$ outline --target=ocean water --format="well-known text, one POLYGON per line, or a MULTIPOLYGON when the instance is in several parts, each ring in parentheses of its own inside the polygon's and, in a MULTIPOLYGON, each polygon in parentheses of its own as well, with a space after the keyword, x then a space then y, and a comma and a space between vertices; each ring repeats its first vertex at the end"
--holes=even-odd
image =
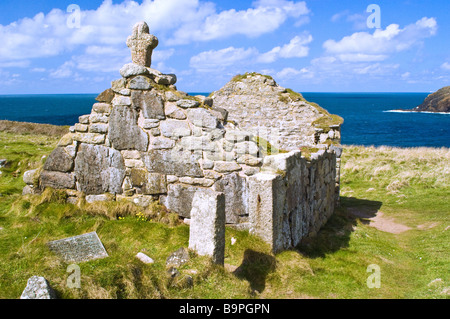
POLYGON ((411 109, 421 104, 429 93, 302 93, 305 99, 318 104, 326 109, 331 113, 339 115, 344 118, 344 123, 341 128, 341 144, 349 144, 370 146, 371 145, 377 146, 384 145, 406 147, 428 146, 433 147, 450 147, 450 114, 421 113, 413 112, 390 112, 396 109, 411 109))
MULTIPOLYGON (((302 94, 308 101, 316 102, 331 113, 339 115, 345 119, 341 130, 342 144, 369 145, 379 146, 384 145, 406 147, 428 146, 433 147, 450 147, 450 114, 411 113, 407 112, 389 112, 395 109, 410 109, 422 103, 428 93, 311 93, 307 92, 302 94)), ((80 115, 89 114, 97 94, 73 94, 71 95, 6 95, 0 96, 0 120, 22 121, 60 125, 72 125, 77 122, 80 115)), ((208 95, 208 93, 189 93, 193 95, 208 95)))

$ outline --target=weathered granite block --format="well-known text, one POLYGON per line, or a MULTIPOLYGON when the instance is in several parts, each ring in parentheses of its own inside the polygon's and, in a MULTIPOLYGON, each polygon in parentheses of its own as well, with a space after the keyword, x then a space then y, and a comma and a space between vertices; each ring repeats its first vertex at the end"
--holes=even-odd
POLYGON ((77 122, 74 126, 76 132, 87 132, 88 128, 88 125, 78 123, 77 122))
POLYGON ((177 101, 177 106, 184 108, 195 108, 199 106, 200 104, 199 102, 195 100, 186 99, 182 99, 177 101))
POLYGON ((225 245, 225 195, 211 190, 203 190, 195 193, 192 202, 192 208, 190 214, 191 218, 190 225, 189 248, 194 250, 200 255, 210 256, 214 263, 223 265, 224 261, 225 245))
POLYGON ((51 287, 47 280, 43 277, 36 276, 32 276, 32 277, 28 279, 26 287, 22 293, 20 299, 56 299, 56 295, 54 291, 51 287))
POLYGON ((110 88, 100 93, 96 98, 96 100, 102 103, 111 103, 111 102, 114 97, 114 91, 110 88))
POLYGON ((114 98, 111 103, 114 107, 117 106, 131 106, 131 100, 129 96, 125 96, 116 94, 114 98))
POLYGON ((157 119, 161 120, 165 119, 164 107, 164 103, 161 97, 153 92, 147 91, 133 91, 131 95, 132 104, 133 108, 142 110, 142 113, 145 119, 157 119))
POLYGON ((79 151, 75 161, 75 172, 77 179, 79 191, 82 191, 90 195, 96 195, 106 193, 108 192, 113 194, 122 193, 122 185, 125 174, 125 168, 124 161, 120 152, 111 148, 99 145, 92 145, 82 143, 79 148, 79 151))
POLYGON ((142 90, 148 90, 152 88, 152 86, 149 78, 144 76, 136 76, 129 81, 128 87, 129 89, 142 90))
POLYGON ((141 129, 137 124, 138 118, 138 113, 135 109, 125 106, 117 106, 113 108, 110 116, 110 120, 108 137, 113 147, 118 150, 136 150, 143 151, 147 150, 149 139, 148 134, 141 129))
POLYGON ((90 115, 88 114, 89 115, 85 115, 79 116, 79 123, 84 124, 89 124, 89 119, 90 115))
POLYGON ((276 252, 288 247, 284 247, 282 235, 284 201, 285 197, 283 193, 284 188, 283 178, 279 175, 264 173, 259 173, 249 178, 249 207, 250 233, 255 234, 271 245, 273 251, 276 252))
POLYGON ((109 117, 108 116, 103 114, 104 113, 91 113, 89 118, 89 122, 92 123, 108 123, 109 119, 109 117))
POLYGON ((53 171, 68 172, 72 170, 74 165, 74 161, 73 156, 69 154, 65 151, 64 147, 58 147, 54 149, 54 150, 49 156, 46 161, 44 165, 44 170, 53 171))
POLYGON ((58 240, 52 241, 47 243, 50 250, 54 252, 58 255, 62 257, 64 261, 69 262, 83 262, 102 258, 109 257, 96 232, 92 232, 81 235, 58 240))
POLYGON ((170 138, 171 137, 179 137, 188 136, 191 134, 191 130, 189 125, 186 121, 171 119, 167 119, 169 120, 162 121, 160 124, 160 128, 162 135, 163 135, 170 138))
POLYGON ((98 113, 110 114, 112 107, 110 103, 94 103, 93 106, 92 110, 98 113))
POLYGON ((166 137, 158 136, 159 137, 152 138, 150 148, 153 149, 157 150, 164 149, 172 149, 175 145, 175 141, 166 137))
POLYGON ((177 78, 175 74, 162 74, 159 76, 155 78, 157 79, 155 79, 158 84, 167 85, 172 85, 176 83, 177 82, 177 78))
POLYGON ((218 119, 214 116, 207 110, 203 108, 196 108, 192 109, 187 110, 187 116, 190 121, 195 125, 204 128, 213 129, 217 127, 218 123, 218 119))
POLYGON ((49 187, 57 189, 70 189, 75 188, 75 177, 73 173, 66 173, 54 171, 47 171, 45 170, 41 172, 40 179, 40 184, 44 187, 49 187))
POLYGON ((184 111, 178 107, 177 106, 175 103, 171 102, 167 102, 165 105, 165 114, 167 117, 179 120, 185 120, 187 117, 184 111))
POLYGON ((214 170, 218 171, 216 172, 224 173, 236 171, 241 170, 241 168, 236 162, 230 161, 216 161, 214 165, 214 170))
POLYGON ((160 196, 160 201, 165 207, 178 213, 182 217, 189 218, 190 216, 194 194, 198 191, 206 190, 206 189, 199 187, 189 185, 177 184, 169 184, 168 186, 167 195, 160 196))
POLYGON ((120 69, 120 73, 124 78, 128 78, 132 76, 141 75, 145 75, 149 74, 149 72, 146 67, 134 63, 130 63, 125 65, 120 69))
POLYGON ((167 175, 175 175, 181 177, 185 176, 198 177, 204 177, 198 161, 200 157, 187 151, 180 151, 175 149, 169 150, 151 150, 146 153, 142 153, 142 158, 147 169, 151 172, 155 172, 167 175))
POLYGON ((100 123, 94 123, 96 124, 92 124, 89 129, 89 132, 94 133, 106 134, 108 131, 108 124, 100 123))
POLYGON ((214 184, 214 190, 218 192, 224 193, 225 197, 226 223, 239 223, 239 216, 248 215, 248 187, 246 179, 242 177, 236 173, 230 173, 232 174, 225 175, 214 184))
POLYGON ((158 173, 149 173, 146 169, 132 168, 130 175, 132 185, 141 188, 142 194, 147 195, 152 195, 163 194, 167 192, 167 181, 166 176, 158 173))
POLYGON ((95 144, 103 144, 105 141, 106 136, 105 134, 91 133, 74 133, 72 137, 74 141, 77 141, 82 143, 95 144))

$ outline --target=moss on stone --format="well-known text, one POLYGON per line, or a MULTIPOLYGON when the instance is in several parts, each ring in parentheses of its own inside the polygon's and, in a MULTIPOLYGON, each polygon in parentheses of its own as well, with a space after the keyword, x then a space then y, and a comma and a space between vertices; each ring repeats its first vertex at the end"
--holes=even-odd
POLYGON ((311 155, 319 151, 319 148, 306 146, 302 146, 301 148, 300 146, 301 155, 309 161, 310 159, 311 161, 311 155))
POLYGON ((261 149, 264 156, 277 154, 282 153, 287 153, 288 151, 280 149, 278 149, 272 145, 271 146, 270 142, 263 138, 258 136, 254 136, 252 140, 257 144, 260 149, 261 149))
POLYGON ((344 121, 342 117, 339 116, 334 114, 330 114, 327 112, 329 114, 323 114, 323 116, 313 122, 312 123, 313 126, 317 128, 323 129, 325 133, 329 132, 331 128, 330 127, 334 125, 341 125, 344 121))
POLYGON ((244 75, 239 74, 235 76, 231 79, 231 82, 238 82, 249 77, 258 76, 262 76, 268 79, 274 80, 273 79, 272 77, 268 75, 264 75, 256 72, 250 72, 252 73, 247 72, 243 74, 244 75))
POLYGON ((294 91, 291 89, 287 88, 286 91, 289 95, 292 101, 306 101, 302 95, 302 94, 299 93, 294 91))

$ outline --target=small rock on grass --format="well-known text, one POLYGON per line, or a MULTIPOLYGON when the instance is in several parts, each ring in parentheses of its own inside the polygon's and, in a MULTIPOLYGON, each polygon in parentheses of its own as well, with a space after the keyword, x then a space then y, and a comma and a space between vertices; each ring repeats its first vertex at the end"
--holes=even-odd
POLYGON ((154 262, 154 260, 152 258, 141 252, 140 252, 136 255, 136 259, 137 258, 141 261, 146 264, 153 264, 154 262))
POLYGON ((175 267, 175 268, 179 267, 188 262, 189 258, 189 254, 186 248, 182 247, 176 251, 169 256, 166 261, 166 266, 169 267, 175 267))
POLYGON ((28 279, 27 285, 22 294, 20 299, 57 299, 54 291, 50 286, 48 282, 44 277, 33 276, 28 279))

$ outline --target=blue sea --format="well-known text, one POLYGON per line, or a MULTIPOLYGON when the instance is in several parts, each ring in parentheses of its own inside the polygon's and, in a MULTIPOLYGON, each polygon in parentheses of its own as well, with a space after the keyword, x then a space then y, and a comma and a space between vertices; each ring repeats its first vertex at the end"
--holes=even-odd
MULTIPOLYGON (((406 147, 428 146, 433 147, 450 147, 450 114, 440 114, 397 112, 388 112, 395 109, 411 109, 422 103, 428 93, 311 93, 307 92, 301 94, 309 101, 317 103, 331 113, 339 115, 345 119, 341 129, 342 144, 349 144, 370 146, 371 145, 377 146, 384 145, 406 147)), ((20 121, 61 125, 72 125, 77 122, 80 115, 90 113, 92 105, 95 101, 96 94, 66 94, 64 95, 6 95, 0 96, 0 120, 20 121)), ((194 96, 199 93, 189 93, 194 96)), ((206 96, 208 93, 201 93, 206 96)))

